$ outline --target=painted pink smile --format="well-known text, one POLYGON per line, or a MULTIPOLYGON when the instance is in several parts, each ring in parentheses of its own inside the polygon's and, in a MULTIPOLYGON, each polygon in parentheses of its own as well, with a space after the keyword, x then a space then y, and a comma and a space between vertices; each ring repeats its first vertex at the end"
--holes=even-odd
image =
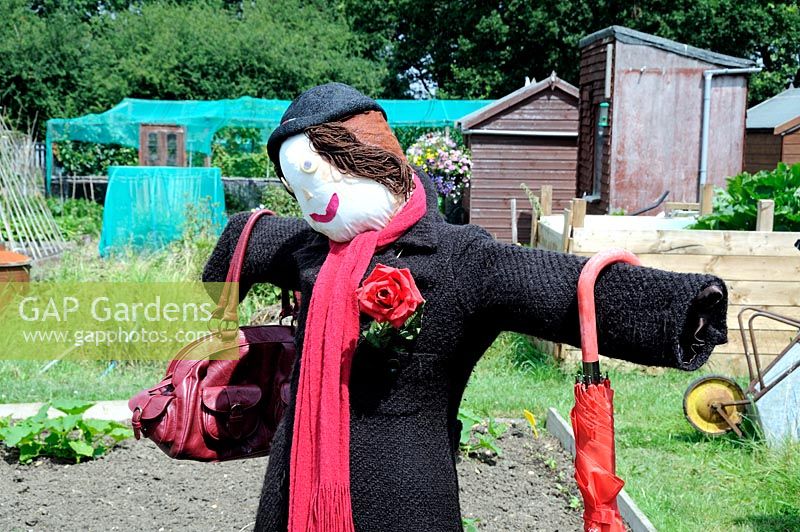
POLYGON ((335 216, 339 206, 339 200, 338 196, 335 192, 331 198, 327 206, 324 214, 311 213, 310 216, 315 222, 322 223, 327 223, 333 220, 335 216))

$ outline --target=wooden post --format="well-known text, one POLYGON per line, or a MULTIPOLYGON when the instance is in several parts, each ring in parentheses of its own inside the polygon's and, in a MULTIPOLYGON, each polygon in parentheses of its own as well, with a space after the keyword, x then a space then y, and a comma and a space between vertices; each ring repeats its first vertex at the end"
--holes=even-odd
POLYGON ((713 184, 706 183, 703 187, 701 196, 700 207, 700 216, 711 214, 713 209, 713 184))
POLYGON ((511 222, 511 231, 512 243, 517 244, 518 242, 518 237, 517 214, 517 202, 516 198, 510 198, 511 222))
POLYGON ((562 251, 569 252, 569 244, 571 236, 572 220, 572 209, 564 209, 564 222, 562 236, 562 251))
POLYGON ((548 216, 552 214, 552 201, 553 189, 551 185, 542 185, 540 194, 541 214, 543 216, 548 216))
POLYGON ((572 200, 572 208, 573 212, 572 219, 572 228, 580 228, 584 227, 585 222, 586 210, 586 201, 583 199, 577 199, 572 200))
POLYGON ((758 200, 756 231, 773 231, 774 211, 774 200, 758 200))

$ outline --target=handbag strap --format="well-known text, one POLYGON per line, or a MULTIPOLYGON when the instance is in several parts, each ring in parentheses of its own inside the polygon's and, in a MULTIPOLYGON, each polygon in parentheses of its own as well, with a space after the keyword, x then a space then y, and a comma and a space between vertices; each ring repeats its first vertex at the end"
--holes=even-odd
MULTIPOLYGON (((264 215, 275 215, 273 211, 266 209, 262 209, 252 213, 242 230, 232 256, 224 285, 216 308, 212 314, 212 318, 221 318, 220 329, 224 327, 225 322, 232 323, 238 327, 238 316, 237 311, 239 300, 239 283, 249 240, 255 225, 264 215)), ((294 314, 296 307, 292 306, 289 293, 286 289, 281 289, 282 317, 294 314)))

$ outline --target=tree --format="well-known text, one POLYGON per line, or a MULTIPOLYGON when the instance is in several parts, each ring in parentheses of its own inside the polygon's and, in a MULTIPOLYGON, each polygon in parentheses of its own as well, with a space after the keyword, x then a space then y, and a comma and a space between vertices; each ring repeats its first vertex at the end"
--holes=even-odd
POLYGON ((800 18, 796 0, 765 2, 758 0, 562 0, 555 2, 544 0, 513 0, 494 2, 442 0, 424 7, 409 0, 346 0, 347 11, 354 29, 366 36, 374 59, 386 62, 390 74, 384 84, 387 95, 399 96, 415 89, 442 97, 484 98, 501 96, 521 86, 525 76, 544 76, 555 70, 563 79, 578 82, 580 38, 611 25, 618 24, 730 55, 749 58, 763 62, 764 72, 753 77, 751 100, 757 102, 778 92, 791 80, 800 80, 800 18))
POLYGON ((0 1, 0 88, 0 103, 22 122, 104 111, 126 97, 165 99, 223 99, 244 96, 289 99, 310 86, 334 80, 347 82, 376 97, 386 73, 381 63, 364 58, 364 42, 350 30, 340 11, 324 2, 236 2, 232 9, 224 9, 224 0, 115 2, 118 11, 100 11, 87 16, 86 6, 93 3, 76 0, 37 15, 25 0, 0 1))

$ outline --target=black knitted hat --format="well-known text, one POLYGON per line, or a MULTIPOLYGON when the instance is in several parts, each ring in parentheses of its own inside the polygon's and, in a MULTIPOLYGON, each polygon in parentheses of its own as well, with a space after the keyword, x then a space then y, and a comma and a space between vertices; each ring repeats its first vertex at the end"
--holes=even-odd
POLYGON ((353 115, 370 111, 380 111, 386 119, 386 113, 376 101, 366 96, 353 87, 342 83, 333 82, 311 88, 299 95, 289 106, 283 116, 279 127, 272 132, 267 144, 268 154, 274 164, 278 174, 282 175, 279 158, 279 152, 282 142, 288 138, 302 132, 308 127, 340 120, 353 115))

